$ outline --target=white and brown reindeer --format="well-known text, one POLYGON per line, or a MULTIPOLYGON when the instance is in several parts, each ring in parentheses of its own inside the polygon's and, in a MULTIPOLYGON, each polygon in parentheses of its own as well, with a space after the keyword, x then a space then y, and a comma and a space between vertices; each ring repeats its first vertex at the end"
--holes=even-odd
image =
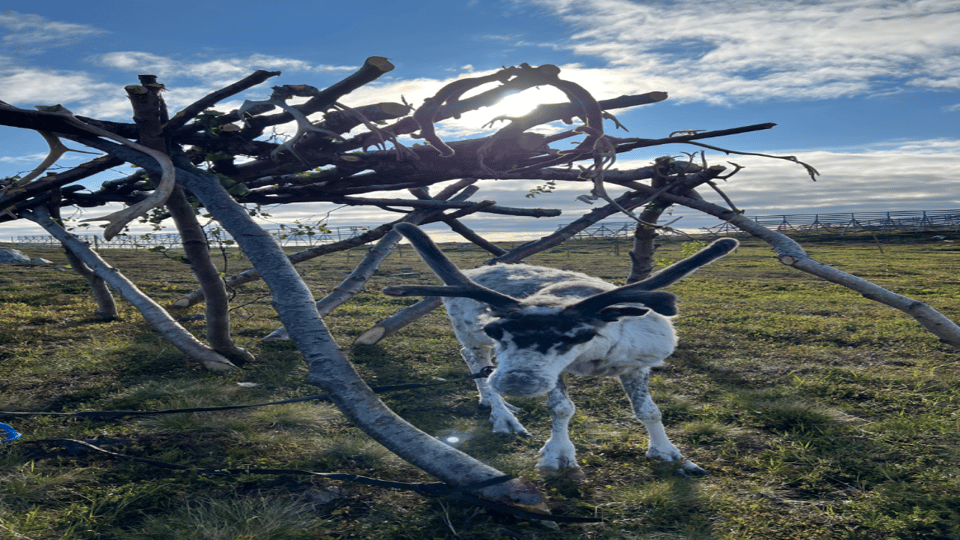
POLYGON ((562 374, 618 376, 633 406, 636 416, 650 434, 647 456, 677 463, 687 473, 699 475, 707 473, 688 459, 670 442, 662 425, 660 412, 647 390, 650 369, 660 365, 674 350, 677 338, 669 317, 677 315, 674 294, 657 291, 737 248, 737 240, 725 238, 639 282, 619 287, 581 273, 523 264, 501 264, 460 271, 417 226, 399 223, 395 229, 406 237, 446 286, 400 286, 383 289, 390 296, 441 296, 471 372, 476 373, 492 364, 496 356, 496 368, 487 380, 477 379, 481 406, 490 406, 494 432, 530 435, 513 414, 517 409, 504 401, 502 395, 531 396, 548 395, 547 405, 552 419, 552 435, 540 451, 541 458, 537 466, 544 469, 578 468, 575 449, 569 438, 568 424, 576 409, 567 394, 562 374))

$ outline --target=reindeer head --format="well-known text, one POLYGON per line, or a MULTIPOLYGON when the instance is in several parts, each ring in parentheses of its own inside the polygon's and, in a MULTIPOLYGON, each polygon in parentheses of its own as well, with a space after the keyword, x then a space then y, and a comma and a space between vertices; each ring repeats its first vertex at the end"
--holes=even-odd
POLYGON ((565 294, 564 283, 546 287, 534 295, 520 300, 479 285, 461 272, 418 227, 408 224, 398 224, 394 228, 409 239, 423 259, 444 282, 447 286, 414 286, 388 287, 382 292, 394 296, 435 296, 468 298, 490 306, 482 331, 495 342, 498 367, 490 377, 489 383, 499 394, 533 396, 545 394, 555 387, 559 374, 589 348, 607 324, 626 318, 645 316, 650 310, 665 316, 677 315, 674 295, 650 290, 668 285, 697 268, 727 253, 737 245, 736 240, 720 240, 696 255, 667 268, 675 270, 668 276, 663 276, 665 271, 640 282, 587 296, 565 294))

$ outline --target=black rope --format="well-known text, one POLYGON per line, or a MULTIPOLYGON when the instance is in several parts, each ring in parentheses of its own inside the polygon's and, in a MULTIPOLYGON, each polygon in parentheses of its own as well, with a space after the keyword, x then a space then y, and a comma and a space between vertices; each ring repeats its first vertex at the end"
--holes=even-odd
MULTIPOLYGON (((104 420, 113 420, 131 416, 145 416, 186 413, 223 411, 262 407, 311 401, 331 401, 331 396, 322 394, 266 403, 212 407, 202 407, 145 411, 92 411, 70 412, 38 412, 16 411, 0 411, 0 416, 49 416, 72 417, 97 421, 104 420)), ((485 367, 477 373, 455 380, 426 383, 415 383, 396 385, 379 386, 371 388, 376 394, 416 389, 458 383, 487 377, 493 372, 493 367, 485 367)))
POLYGON ((357 475, 341 473, 324 473, 295 469, 236 468, 218 469, 204 469, 122 454, 105 449, 85 441, 70 439, 44 439, 27 442, 31 444, 49 443, 58 445, 68 449, 78 446, 116 458, 127 460, 167 469, 192 472, 197 474, 222 476, 244 474, 279 475, 302 475, 319 477, 331 480, 346 481, 385 488, 412 491, 426 497, 443 497, 472 504, 527 520, 578 523, 602 522, 600 518, 553 515, 530 511, 525 509, 476 496, 469 492, 500 484, 514 479, 513 475, 504 475, 468 485, 452 485, 445 483, 407 483, 381 480, 357 475))
MULTIPOLYGON (((599 518, 580 517, 545 514, 483 498, 468 492, 478 490, 512 480, 513 476, 505 475, 469 485, 459 486, 442 483, 407 483, 388 481, 342 473, 324 473, 295 469, 268 469, 252 468, 204 469, 122 454, 110 451, 85 441, 70 439, 42 439, 22 442, 25 444, 47 443, 59 445, 69 450, 78 446, 113 457, 173 470, 188 471, 204 475, 267 474, 278 475, 305 475, 325 478, 331 480, 346 481, 386 488, 413 491, 423 496, 448 498, 528 520, 577 523, 601 522, 599 518)), ((51 416, 72 417, 94 420, 112 420, 124 417, 233 410, 310 401, 330 401, 330 395, 314 395, 304 397, 259 404, 146 411, 29 412, 11 411, 0 411, 0 415, 17 416, 51 416)), ((393 392, 456 383, 488 377, 493 372, 493 367, 486 367, 477 373, 457 380, 426 383, 418 383, 372 387, 375 393, 393 392)))

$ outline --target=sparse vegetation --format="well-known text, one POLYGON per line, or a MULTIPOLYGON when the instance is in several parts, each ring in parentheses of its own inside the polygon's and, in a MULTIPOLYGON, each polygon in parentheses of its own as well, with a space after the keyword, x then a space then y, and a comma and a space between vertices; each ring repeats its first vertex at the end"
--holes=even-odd
MULTIPOLYGON (((681 298, 680 348, 650 384, 674 441, 712 475, 702 479, 682 479, 644 459, 645 437, 614 379, 570 379, 570 392, 579 409, 571 427, 587 479, 536 478, 535 454, 549 430, 547 414, 539 399, 515 399, 532 441, 492 434, 471 383, 384 395, 383 399, 402 416, 428 433, 469 433, 460 448, 499 469, 531 479, 549 495, 554 513, 603 517, 604 523, 544 527, 452 502, 404 492, 296 476, 210 476, 161 469, 40 441, 65 438, 86 439, 116 452, 202 468, 274 467, 350 473, 405 482, 432 481, 349 425, 332 405, 314 402, 232 412, 197 413, 106 422, 42 416, 0 418, 25 435, 18 441, 0 446, 0 539, 439 538, 960 538, 960 366, 957 355, 905 315, 778 264, 766 246, 748 239, 739 251, 671 288, 681 298)), ((212 374, 190 361, 152 332, 131 307, 120 305, 121 320, 103 323, 92 315, 96 307, 81 277, 51 267, 6 265, 0 269, 0 410, 63 412, 112 409, 159 409, 261 402, 315 394, 293 344, 260 342, 259 338, 279 326, 261 284, 243 287, 234 301, 237 342, 256 353, 258 362, 234 373, 212 374)), ((366 290, 325 320, 371 386, 459 378, 466 372, 447 319, 438 311, 376 346, 349 346, 356 335, 415 299, 388 298, 378 292, 385 285, 434 283, 434 276, 410 249, 391 256, 366 290)), ((927 241, 923 235, 881 237, 883 254, 872 238, 821 238, 805 244, 815 258, 927 303, 954 320, 960 320, 960 244, 927 241)), ((106 250, 101 254, 165 306, 196 286, 188 267, 156 252, 106 250)), ((578 241, 529 259, 533 263, 577 270, 622 283, 630 260, 605 241, 578 241)), ((360 250, 323 257, 300 268, 317 293, 330 290, 355 265, 360 250)), ((487 258, 473 247, 447 245, 444 250, 463 268, 487 258)), ((658 255, 665 260, 681 259, 682 243, 669 241, 658 255)), ((67 264, 57 250, 31 250, 31 255, 67 264)), ((199 333, 202 323, 188 321, 204 308, 174 314, 199 333)))

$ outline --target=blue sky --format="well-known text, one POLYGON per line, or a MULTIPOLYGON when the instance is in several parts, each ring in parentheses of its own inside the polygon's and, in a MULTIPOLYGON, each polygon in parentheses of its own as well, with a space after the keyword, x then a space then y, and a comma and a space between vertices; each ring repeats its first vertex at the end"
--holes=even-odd
MULTIPOLYGON (((0 99, 21 107, 61 103, 78 114, 127 122, 131 114, 123 89, 141 73, 155 73, 169 90, 164 97, 174 110, 259 68, 283 71, 283 75, 223 105, 228 111, 247 99, 265 98, 273 84, 308 84, 322 88, 352 73, 370 55, 389 57, 397 69, 344 99, 348 105, 405 99, 416 105, 449 81, 522 63, 560 65, 562 77, 580 83, 601 99, 656 90, 669 93, 669 101, 617 115, 630 131, 619 136, 658 138, 683 129, 712 130, 765 122, 778 123, 773 130, 715 140, 712 144, 743 151, 794 155, 818 168, 823 175, 813 184, 798 165, 755 157, 706 154, 711 163, 735 162, 746 168, 724 184, 725 191, 748 215, 960 208, 960 0, 856 0, 823 2, 782 0, 641 2, 626 0, 445 1, 265 2, 187 2, 172 0, 159 5, 112 2, 8 2, 0 13, 0 99)), ((507 223, 503 219, 475 218, 472 224, 483 231, 510 228, 550 230, 590 209, 575 199, 583 187, 573 185, 533 200, 522 197, 535 183, 489 182, 482 197, 505 205, 561 207, 565 216, 552 221, 507 223)), ((44 157, 46 146, 37 134, 0 127, 0 177, 27 172, 44 157)), ((348 207, 329 214, 333 225, 375 225, 394 216, 348 207)), ((659 155, 679 155, 691 147, 676 145, 622 155, 617 167, 643 166, 659 155)), ((441 134, 449 138, 475 136, 494 111, 442 126, 441 134)), ((316 220, 336 208, 325 204, 272 210, 277 220, 316 220)), ((678 227, 693 228, 716 224, 715 219, 678 209, 678 227)), ((31 224, 0 224, 0 238, 36 232, 31 224)), ((519 101, 561 101, 547 92, 530 92, 519 101)), ((61 164, 72 166, 91 157, 68 153, 61 164)), ((90 208, 77 217, 101 215, 90 208)))

